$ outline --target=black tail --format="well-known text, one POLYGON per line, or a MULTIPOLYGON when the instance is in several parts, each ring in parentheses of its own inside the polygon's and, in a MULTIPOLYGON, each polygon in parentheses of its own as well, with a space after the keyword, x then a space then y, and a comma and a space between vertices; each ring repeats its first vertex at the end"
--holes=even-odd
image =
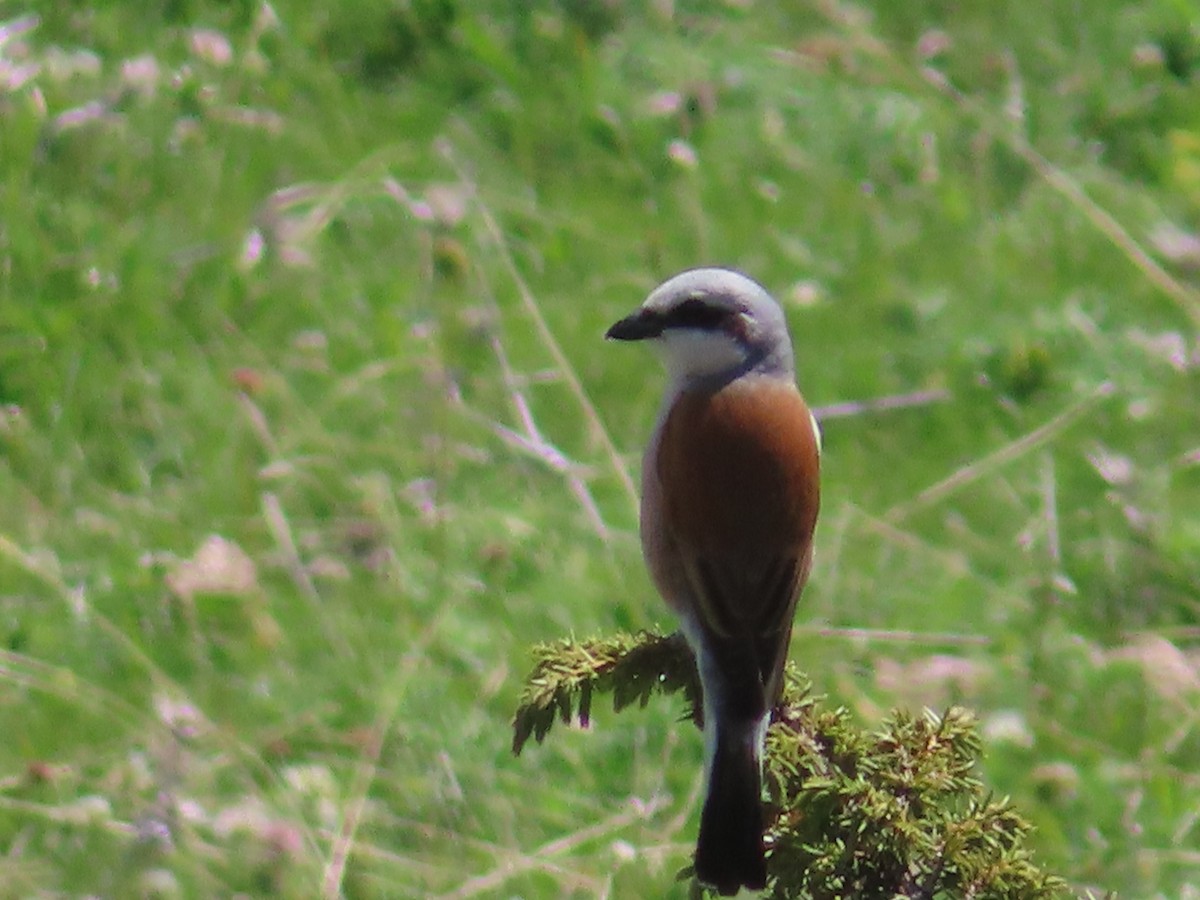
POLYGON ((760 767, 753 738, 745 734, 732 742, 718 732, 714 758, 711 764, 708 792, 703 808, 695 860, 695 872, 699 881, 715 887, 722 896, 734 896, 743 887, 761 891, 766 885, 766 869, 763 841, 763 814, 760 767))

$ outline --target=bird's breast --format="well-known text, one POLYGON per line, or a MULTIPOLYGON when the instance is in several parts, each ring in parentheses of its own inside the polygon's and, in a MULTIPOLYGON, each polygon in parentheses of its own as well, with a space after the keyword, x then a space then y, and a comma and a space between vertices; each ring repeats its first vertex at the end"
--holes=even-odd
POLYGON ((652 463, 660 496, 662 524, 681 547, 709 558, 734 557, 745 559, 805 553, 811 540, 819 505, 819 439, 809 409, 791 381, 763 376, 747 376, 715 390, 683 390, 674 400, 662 421, 652 463))

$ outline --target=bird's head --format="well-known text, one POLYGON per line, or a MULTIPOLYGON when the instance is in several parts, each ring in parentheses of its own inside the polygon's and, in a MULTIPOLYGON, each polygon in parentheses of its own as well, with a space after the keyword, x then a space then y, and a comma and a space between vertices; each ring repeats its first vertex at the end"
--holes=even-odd
POLYGON ((673 380, 680 385, 711 380, 721 381, 751 372, 791 377, 793 370, 792 349, 783 310, 762 286, 745 276, 727 269, 703 268, 683 272, 657 287, 634 313, 616 323, 606 332, 606 338, 625 341, 650 340, 659 351, 673 380))

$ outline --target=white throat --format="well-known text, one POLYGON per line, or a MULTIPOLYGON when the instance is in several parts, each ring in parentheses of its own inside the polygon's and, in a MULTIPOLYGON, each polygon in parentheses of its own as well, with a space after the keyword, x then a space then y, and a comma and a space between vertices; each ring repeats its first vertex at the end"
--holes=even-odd
POLYGON ((723 332, 694 329, 669 329, 654 343, 662 357, 672 384, 681 387, 694 380, 715 376, 734 371, 746 363, 748 352, 738 341, 723 332))

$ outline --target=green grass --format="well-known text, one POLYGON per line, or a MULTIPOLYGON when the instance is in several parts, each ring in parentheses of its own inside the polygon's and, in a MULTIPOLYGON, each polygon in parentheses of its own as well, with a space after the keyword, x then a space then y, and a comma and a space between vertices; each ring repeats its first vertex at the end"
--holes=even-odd
MULTIPOLYGON (((687 860, 696 825, 700 741, 669 703, 610 716, 511 758, 509 720, 534 641, 670 623, 641 566, 629 483, 663 383, 650 358, 602 342, 603 329, 674 271, 697 264, 737 265, 786 302, 803 390, 817 407, 936 389, 940 402, 826 420, 824 502, 815 574, 802 603, 792 655, 820 690, 870 728, 893 706, 966 704, 983 720, 986 780, 1036 823, 1039 860, 1083 890, 1178 897, 1200 863, 1200 436, 1198 254, 1173 251, 1169 229, 1193 235, 1200 217, 1200 17, 1184 2, 819 5, 800 13, 761 3, 599 4, 428 1, 322 7, 193 1, 51 12, 0 47, 0 735, 0 895, 152 896, 662 896, 687 860), (187 593, 177 581, 212 534, 245 552, 254 578, 187 593), (230 59, 196 49, 195 27, 226 37, 230 59)), ((6 5, 8 28, 28 12, 6 5)))

